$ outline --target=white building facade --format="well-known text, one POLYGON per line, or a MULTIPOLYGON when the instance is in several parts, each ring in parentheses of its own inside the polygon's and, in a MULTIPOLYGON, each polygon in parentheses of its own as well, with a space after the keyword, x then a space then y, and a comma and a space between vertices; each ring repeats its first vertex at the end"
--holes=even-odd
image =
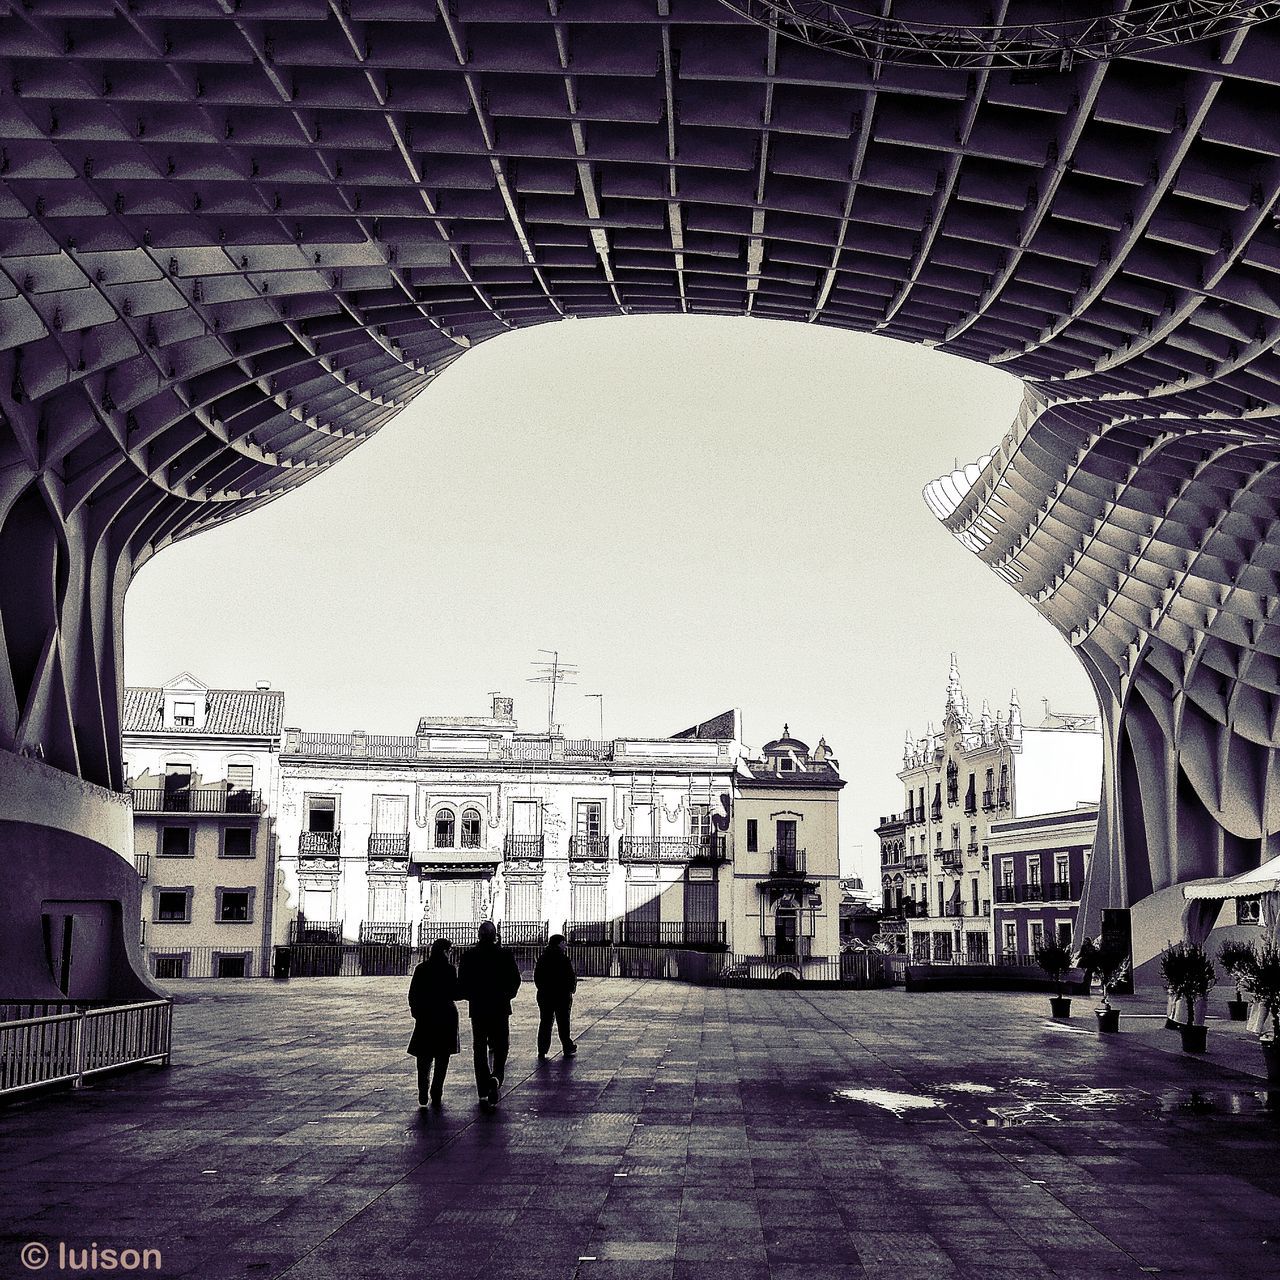
POLYGON ((1007 713, 992 714, 985 700, 978 716, 972 716, 952 654, 941 733, 929 729, 921 739, 908 734, 899 778, 905 789, 902 866, 881 867, 884 901, 898 904, 897 914, 885 918, 881 931, 917 961, 990 963, 999 950, 993 920, 994 887, 990 845, 993 822, 1072 809, 1083 800, 1096 804, 1101 785, 1102 743, 1096 716, 1053 713, 1047 707, 1042 725, 1025 727, 1016 690, 1011 696, 1007 713))
MULTIPOLYGON (((277 822, 281 873, 289 908, 277 921, 275 942, 426 944, 439 935, 467 944, 481 919, 495 919, 508 943, 534 943, 561 931, 572 941, 721 949, 764 956, 772 946, 773 913, 762 910, 762 883, 772 875, 766 847, 748 852, 745 819, 740 834, 733 814, 757 779, 741 742, 738 713, 730 711, 672 737, 585 740, 519 732, 510 698, 495 697, 489 716, 424 716, 412 737, 284 731, 277 822)), ((829 844, 817 843, 811 856, 823 879, 839 877, 833 822, 829 844)), ((838 892, 826 904, 833 939, 838 931, 838 892)))
POLYGON ((273 933, 277 903, 277 878, 272 817, 285 694, 262 683, 255 690, 214 690, 186 671, 158 687, 130 687, 125 690, 122 737, 126 784, 133 808, 135 864, 142 880, 142 936, 152 974, 162 979, 195 976, 257 976, 273 933))

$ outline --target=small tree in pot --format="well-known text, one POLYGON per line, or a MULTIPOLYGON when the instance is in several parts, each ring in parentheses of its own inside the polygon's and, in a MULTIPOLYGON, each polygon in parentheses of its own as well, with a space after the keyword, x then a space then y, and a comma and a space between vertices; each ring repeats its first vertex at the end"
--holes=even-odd
POLYGON ((1102 997, 1102 1005, 1095 1011, 1100 1033, 1118 1033, 1120 1010, 1111 1005, 1109 995, 1128 976, 1130 965, 1129 957, 1125 953, 1098 950, 1097 960, 1102 997))
POLYGON ((1082 973, 1085 995, 1090 995, 1093 977, 1101 974, 1100 961, 1101 961, 1099 945, 1091 938, 1086 935, 1081 942, 1075 958, 1075 965, 1082 973))
POLYGON ((1259 1036, 1269 1081, 1280 1081, 1280 1037, 1277 1033, 1277 1018, 1280 1014, 1280 949, 1273 943, 1267 942, 1257 949, 1247 981, 1250 992, 1263 1008, 1263 1033, 1259 1036))
POLYGON ((1252 986, 1251 977, 1257 965, 1257 955, 1251 943, 1230 940, 1223 943, 1218 952, 1219 963, 1232 979, 1235 987, 1235 999, 1227 1001, 1231 1021, 1245 1021, 1248 1013, 1248 1000, 1244 998, 1243 990, 1252 986))
POLYGON ((1185 1020, 1175 1017, 1179 1024, 1184 1052, 1205 1052, 1207 1032, 1203 1024, 1208 991, 1216 984, 1216 975, 1212 961, 1203 947, 1197 944, 1184 942, 1170 945, 1162 956, 1161 967, 1168 989, 1179 1005, 1185 1004, 1185 1020))
POLYGON ((1037 964, 1057 988, 1057 995, 1050 998, 1052 1016, 1056 1018, 1068 1018, 1070 1014, 1071 999, 1063 993, 1063 985, 1072 965, 1071 953, 1067 946, 1056 940, 1051 940, 1042 943, 1035 948, 1034 957, 1037 964))

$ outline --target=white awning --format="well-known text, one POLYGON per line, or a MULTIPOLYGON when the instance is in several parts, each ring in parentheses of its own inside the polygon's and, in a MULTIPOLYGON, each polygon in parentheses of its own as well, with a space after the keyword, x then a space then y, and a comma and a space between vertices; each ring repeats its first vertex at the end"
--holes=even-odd
POLYGON ((1184 898, 1189 901, 1206 900, 1222 900, 1254 896, 1280 890, 1280 855, 1256 868, 1233 877, 1223 877, 1195 882, 1185 885, 1183 890, 1184 898))

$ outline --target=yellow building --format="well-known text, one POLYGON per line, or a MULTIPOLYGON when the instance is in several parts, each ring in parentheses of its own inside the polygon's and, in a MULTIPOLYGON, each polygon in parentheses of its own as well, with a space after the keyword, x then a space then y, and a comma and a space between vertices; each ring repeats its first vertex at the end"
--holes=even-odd
POLYGON ((838 797, 845 784, 824 739, 813 752, 785 728, 781 737, 764 745, 759 759, 741 758, 734 773, 731 830, 733 886, 733 933, 736 951, 793 964, 798 974, 811 962, 826 962, 839 957, 840 873, 838 819, 838 797))

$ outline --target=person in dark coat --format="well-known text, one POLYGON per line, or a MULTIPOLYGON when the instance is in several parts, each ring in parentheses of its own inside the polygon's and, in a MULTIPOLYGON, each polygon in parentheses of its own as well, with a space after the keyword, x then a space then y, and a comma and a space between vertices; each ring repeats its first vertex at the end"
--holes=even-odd
POLYGON ((565 1056, 573 1056, 577 1051, 577 1046, 570 1033, 570 1020, 573 997, 577 984, 577 977, 570 958, 564 949, 565 935, 557 934, 551 937, 534 970, 534 978, 540 1015, 537 1043, 539 1058, 546 1058, 550 1047, 553 1020, 556 1026, 565 1056))
POLYGON ((428 958, 415 967, 408 995, 408 1003, 415 1022, 415 1028, 406 1052, 417 1058, 418 1106, 439 1105, 451 1055, 459 1050, 459 1018, 455 1000, 459 999, 458 979, 450 957, 451 942, 444 937, 433 942, 428 958))
POLYGON ((496 1107, 509 1049, 509 1022, 512 1012, 511 1003, 521 984, 520 973, 512 951, 499 945, 496 927, 490 920, 479 925, 477 944, 462 955, 459 976, 461 995, 468 1000, 472 1030, 475 1075, 481 1105, 488 1108, 496 1107))

